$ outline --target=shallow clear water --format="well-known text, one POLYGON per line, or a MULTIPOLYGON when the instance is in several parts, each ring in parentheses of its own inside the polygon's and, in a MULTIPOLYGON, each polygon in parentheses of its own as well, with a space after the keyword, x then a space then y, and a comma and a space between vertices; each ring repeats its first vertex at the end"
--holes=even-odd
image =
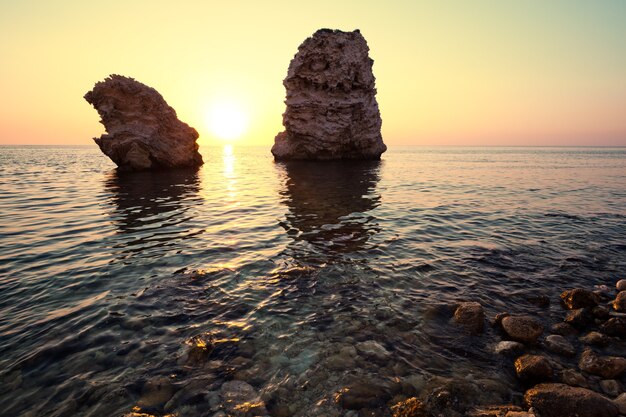
POLYGON ((226 379, 247 379, 262 395, 274 415, 287 409, 292 415, 341 414, 332 400, 336 392, 356 379, 410 380, 419 391, 420 382, 458 374, 500 379, 514 393, 517 388, 510 370, 490 351, 498 336, 489 330, 484 336, 468 336, 450 322, 450 306, 461 300, 481 301, 489 316, 502 311, 533 314, 548 324, 562 316, 558 304, 542 310, 528 301, 537 292, 555 299, 565 287, 613 284, 626 270, 626 148, 391 148, 378 163, 274 163, 267 148, 226 147, 202 149, 206 165, 196 172, 118 174, 96 147, 0 147, 0 383, 0 403, 5 415, 121 415, 137 406, 152 414, 212 415, 207 399, 226 379), (165 405, 145 402, 145 382, 161 376, 168 378, 181 399, 165 405), (374 340, 384 347, 389 355, 379 362, 350 350, 356 343, 374 340), (207 361, 190 359, 189 349, 200 337, 215 346, 207 361))

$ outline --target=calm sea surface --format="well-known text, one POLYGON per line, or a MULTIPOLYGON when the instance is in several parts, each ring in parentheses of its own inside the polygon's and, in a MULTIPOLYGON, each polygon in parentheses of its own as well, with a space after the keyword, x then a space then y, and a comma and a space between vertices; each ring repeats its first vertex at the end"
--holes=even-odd
POLYGON ((0 147, 0 416, 107 416, 142 410, 155 415, 212 416, 217 409, 215 396, 224 380, 243 379, 254 385, 274 415, 344 415, 333 402, 334 394, 355 380, 405 381, 418 391, 435 378, 458 376, 499 380, 514 393, 518 391, 511 367, 490 352, 499 338, 491 329, 481 336, 468 336, 450 322, 450 306, 459 300, 479 300, 489 316, 502 311, 533 314, 547 325, 563 319, 557 296, 565 287, 609 285, 626 276, 626 148, 391 148, 378 163, 274 163, 267 148, 226 147, 201 149, 206 164, 197 172, 119 174, 96 147, 0 147), (372 340, 384 348, 378 362, 353 346, 372 340), (528 301, 540 293, 554 300, 550 307, 540 308, 528 301), (214 348, 205 356, 194 354, 203 342, 214 348), (154 393, 155 380, 166 387, 154 393))

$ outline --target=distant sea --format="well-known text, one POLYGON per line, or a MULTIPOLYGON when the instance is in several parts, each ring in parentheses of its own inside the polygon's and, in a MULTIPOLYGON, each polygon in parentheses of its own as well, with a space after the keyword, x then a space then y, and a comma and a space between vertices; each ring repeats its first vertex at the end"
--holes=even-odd
POLYGON ((198 171, 119 174, 97 148, 0 146, 0 414, 10 416, 101 416, 143 412, 155 415, 213 415, 212 400, 224 382, 236 378, 251 383, 272 410, 288 410, 296 416, 314 415, 321 403, 334 410, 333 395, 353 380, 409 380, 416 389, 436 377, 467 376, 502 381, 512 392, 523 391, 501 358, 493 356, 490 346, 500 339, 491 331, 478 338, 465 335, 450 323, 450 306, 462 300, 480 301, 489 317, 503 311, 534 315, 548 326, 564 316, 556 300, 563 289, 579 286, 592 289, 626 277, 626 148, 517 148, 391 147, 380 162, 275 163, 268 149, 233 146, 201 148, 206 164, 198 171), (355 343, 375 341, 384 360, 370 360, 354 350, 355 343), (542 309, 528 301, 541 294, 554 301, 542 309), (193 349, 205 343, 210 347, 206 357, 193 357, 193 349))

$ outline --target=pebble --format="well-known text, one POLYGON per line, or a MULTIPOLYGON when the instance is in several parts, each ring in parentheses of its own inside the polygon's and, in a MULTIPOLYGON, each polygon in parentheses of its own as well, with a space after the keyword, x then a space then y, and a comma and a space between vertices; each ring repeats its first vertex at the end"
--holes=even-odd
POLYGON ((582 374, 571 369, 566 369, 561 372, 561 381, 566 384, 570 386, 576 386, 586 388, 588 388, 588 383, 586 379, 582 374))
POLYGON ((619 280, 616 284, 616 287, 617 291, 625 291, 626 289, 626 279, 621 279, 623 280, 619 280))
POLYGON ((575 356, 576 351, 573 345, 569 342, 561 335, 548 335, 545 340, 545 345, 546 349, 554 353, 560 354, 566 356, 575 356))
POLYGON ((600 387, 604 393, 610 397, 615 397, 621 393, 622 391, 620 383, 616 380, 612 379, 608 380, 603 380, 599 382, 600 387))
POLYGON ((496 354, 509 355, 514 355, 519 353, 524 350, 524 345, 518 342, 512 341, 501 341, 495 346, 494 350, 496 354))
POLYGON ((584 336, 580 337, 580 341, 587 345, 604 346, 608 345, 609 341, 608 337, 600 332, 592 331, 584 336))

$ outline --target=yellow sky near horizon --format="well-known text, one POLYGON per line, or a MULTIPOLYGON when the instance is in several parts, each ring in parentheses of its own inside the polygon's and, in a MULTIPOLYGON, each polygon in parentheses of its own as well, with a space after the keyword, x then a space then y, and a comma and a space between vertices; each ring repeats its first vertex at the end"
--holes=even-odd
POLYGON ((369 43, 377 83, 379 104, 383 121, 383 140, 389 145, 626 145, 626 6, 626 2, 614 1, 593 2, 555 0, 551 2, 426 1, 319 1, 299 4, 291 1, 179 1, 119 1, 95 2, 26 0, 0 3, 0 144, 89 144, 104 131, 96 111, 81 97, 98 81, 113 73, 128 75, 158 90, 184 121, 199 130, 201 144, 220 143, 211 128, 210 108, 234 101, 247 114, 247 129, 237 143, 270 146, 280 129, 285 93, 282 83, 290 61, 301 42, 319 28, 360 29, 369 43))

